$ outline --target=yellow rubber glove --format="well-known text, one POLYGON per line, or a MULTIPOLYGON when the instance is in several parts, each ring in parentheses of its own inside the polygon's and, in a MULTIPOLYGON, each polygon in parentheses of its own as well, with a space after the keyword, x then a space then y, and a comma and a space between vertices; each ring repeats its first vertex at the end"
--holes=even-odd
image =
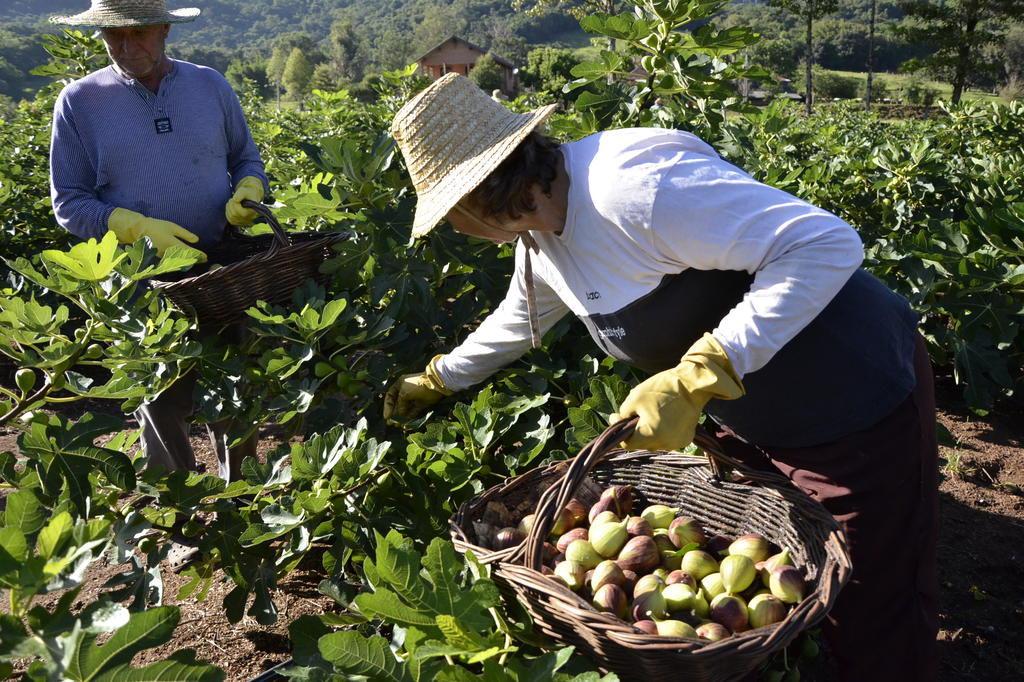
POLYGON ((147 217, 139 213, 122 208, 115 208, 108 219, 108 229, 115 234, 121 243, 129 244, 147 236, 161 257, 165 250, 173 246, 180 246, 193 251, 200 256, 200 263, 208 260, 203 252, 188 246, 187 242, 193 244, 199 242, 199 237, 186 229, 172 222, 147 217))
POLYGON ((635 432, 624 444, 627 449, 664 450, 675 450, 683 448, 692 442, 699 416, 705 405, 713 398, 730 400, 744 396, 745 390, 724 350, 711 334, 706 334, 693 344, 676 367, 656 374, 634 387, 609 421, 613 423, 635 416, 640 417, 635 432))
POLYGON ((247 176, 239 182, 232 197, 226 205, 225 210, 226 217, 229 223, 236 226, 243 226, 250 225, 259 216, 256 212, 241 205, 241 201, 246 199, 256 202, 261 202, 264 197, 264 187, 262 179, 252 176, 247 176))
POLYGON ((454 393, 443 384, 435 365, 443 355, 437 355, 430 362, 423 373, 403 375, 390 386, 385 394, 384 407, 384 419, 399 422, 405 422, 415 418, 445 397, 454 393))

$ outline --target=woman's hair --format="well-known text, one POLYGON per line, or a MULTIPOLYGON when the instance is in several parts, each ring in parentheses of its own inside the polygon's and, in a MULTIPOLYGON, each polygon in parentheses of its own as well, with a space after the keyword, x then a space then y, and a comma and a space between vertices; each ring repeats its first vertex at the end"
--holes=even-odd
POLYGON ((552 183, 557 175, 557 164, 559 160, 559 143, 538 132, 532 132, 516 148, 481 184, 468 195, 471 202, 481 208, 485 216, 495 216, 505 214, 514 219, 537 209, 530 188, 538 184, 544 193, 550 195, 552 183))

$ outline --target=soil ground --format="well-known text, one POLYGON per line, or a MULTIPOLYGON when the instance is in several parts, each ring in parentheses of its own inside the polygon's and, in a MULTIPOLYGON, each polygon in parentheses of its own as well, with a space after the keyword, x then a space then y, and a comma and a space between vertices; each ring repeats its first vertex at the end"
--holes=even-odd
MULTIPOLYGON (((939 567, 940 585, 940 680, 1001 680, 1024 679, 1024 529, 1024 414, 998 413, 979 419, 963 407, 954 390, 939 386, 940 423, 950 432, 941 448, 939 567)), ((312 556, 280 585, 274 598, 281 612, 276 626, 262 626, 248 617, 233 625, 227 622, 221 602, 232 586, 223 576, 216 581, 204 601, 176 599, 176 592, 185 580, 169 571, 164 572, 166 602, 182 607, 182 620, 171 643, 149 651, 136 664, 157 660, 181 649, 194 649, 199 659, 215 663, 225 670, 230 681, 250 680, 290 657, 287 624, 300 615, 329 612, 334 603, 316 590, 322 575, 318 558, 312 556)), ((193 443, 199 462, 209 471, 216 471, 215 456, 202 428, 193 429, 193 443)), ((81 597, 86 604, 120 568, 111 565, 93 570, 81 597)), ((0 429, 0 450, 15 449, 16 433, 0 429)), ((278 445, 272 434, 263 434, 261 454, 278 445)), ((827 663, 803 678, 829 679, 827 663)))

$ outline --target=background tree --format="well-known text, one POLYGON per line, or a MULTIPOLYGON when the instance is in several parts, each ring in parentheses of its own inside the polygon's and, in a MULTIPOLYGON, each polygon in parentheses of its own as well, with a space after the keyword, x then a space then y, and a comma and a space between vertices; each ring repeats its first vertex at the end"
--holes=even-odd
POLYGON ((312 64, 300 48, 296 47, 291 51, 286 64, 282 80, 288 95, 292 99, 300 102, 304 95, 308 93, 314 69, 312 64))
MULTIPOLYGON (((532 14, 539 14, 554 9, 566 11, 577 20, 595 13, 615 14, 621 11, 625 3, 620 0, 513 0, 512 6, 518 10, 524 10, 532 14)), ((607 50, 615 51, 616 43, 615 38, 607 37, 607 50)))
POLYGON ((245 89, 247 83, 254 83, 262 97, 266 97, 269 93, 271 82, 268 72, 268 60, 256 57, 251 59, 239 58, 232 61, 225 72, 225 76, 230 84, 237 90, 245 89))
POLYGON ((866 64, 867 70, 867 74, 865 90, 865 108, 870 110, 872 95, 874 68, 875 34, 877 10, 877 0, 871 0, 868 39, 868 52, 866 64))
POLYGON ((496 89, 503 90, 505 86, 505 75, 503 67, 496 61, 489 52, 479 58, 468 76, 483 90, 489 94, 496 89))
POLYGON ((336 68, 331 63, 325 62, 314 67, 309 85, 310 89, 322 90, 330 92, 338 90, 342 86, 342 82, 339 80, 336 68))
POLYGON ((267 65, 267 76, 269 80, 276 88, 276 96, 278 109, 280 108, 281 90, 283 86, 283 79, 287 63, 290 50, 286 51, 285 45, 279 44, 274 47, 270 60, 267 65))
POLYGON ((340 18, 332 24, 327 43, 329 62, 335 81, 340 80, 352 83, 359 82, 363 77, 366 64, 365 46, 362 33, 356 29, 352 20, 347 18, 340 18))
POLYGON ((835 11, 838 5, 838 0, 769 0, 770 5, 780 7, 802 18, 806 26, 805 49, 805 97, 806 111, 808 115, 812 113, 813 91, 813 78, 812 73, 814 62, 814 44, 813 35, 814 21, 823 17, 835 11))
POLYGON ((520 74, 521 81, 524 86, 548 93, 565 101, 567 96, 562 92, 563 86, 572 80, 571 70, 580 63, 580 59, 569 49, 546 47, 532 49, 527 55, 526 66, 521 69, 520 74))
POLYGON ((912 70, 923 70, 950 81, 953 87, 951 98, 954 104, 959 103, 964 91, 970 84, 993 78, 999 69, 999 62, 987 56, 985 48, 1000 41, 1002 34, 1000 27, 1024 14, 1024 0, 946 0, 938 5, 926 0, 906 0, 900 4, 904 12, 918 21, 893 27, 910 42, 925 43, 934 48, 932 55, 911 62, 907 67, 912 70))

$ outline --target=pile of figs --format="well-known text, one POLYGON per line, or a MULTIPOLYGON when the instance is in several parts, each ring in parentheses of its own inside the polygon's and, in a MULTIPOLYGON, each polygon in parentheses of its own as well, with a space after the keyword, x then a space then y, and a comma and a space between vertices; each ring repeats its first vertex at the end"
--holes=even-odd
MULTIPOLYGON (((803 599, 806 587, 803 574, 786 549, 779 551, 764 537, 749 533, 733 539, 720 535, 709 536, 698 520, 679 515, 677 510, 662 504, 651 505, 634 515, 635 488, 626 485, 608 487, 589 509, 574 498, 555 520, 545 551, 544 571, 590 602, 594 608, 631 623, 638 630, 647 634, 715 641, 784 620, 792 607, 803 599)), ((524 540, 534 524, 534 514, 523 517, 517 527, 506 527, 495 534, 495 549, 511 548, 524 540)))

